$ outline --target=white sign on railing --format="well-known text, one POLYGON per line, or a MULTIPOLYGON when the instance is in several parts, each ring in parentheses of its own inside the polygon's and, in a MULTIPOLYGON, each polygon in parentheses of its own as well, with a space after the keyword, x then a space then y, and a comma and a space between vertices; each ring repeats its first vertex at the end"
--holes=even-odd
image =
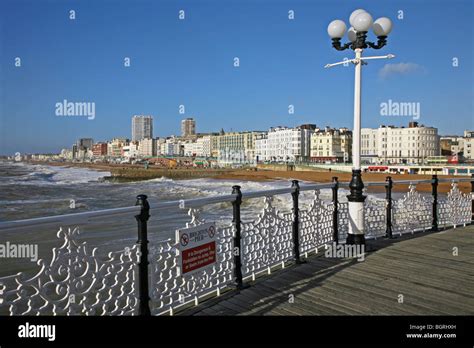
POLYGON ((176 232, 176 241, 178 245, 179 255, 178 262, 182 275, 190 274, 210 267, 216 263, 216 229, 214 221, 187 228, 178 230, 176 232))

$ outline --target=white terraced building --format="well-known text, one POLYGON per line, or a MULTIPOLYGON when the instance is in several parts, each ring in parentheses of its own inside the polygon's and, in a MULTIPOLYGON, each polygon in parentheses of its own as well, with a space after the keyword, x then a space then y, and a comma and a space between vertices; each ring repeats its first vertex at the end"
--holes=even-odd
POLYGON ((211 147, 212 143, 211 136, 205 136, 197 138, 196 143, 196 148, 197 156, 208 157, 212 156, 211 155, 211 147))
POLYGON ((255 150, 256 162, 262 162, 267 161, 269 160, 267 143, 268 145, 268 133, 261 133, 256 136, 255 145, 255 150))
POLYGON ((474 135, 472 136, 468 136, 464 138, 463 146, 463 154, 466 159, 470 160, 474 160, 474 135))
POLYGON ((408 127, 381 126, 377 129, 362 128, 361 133, 361 157, 363 163, 386 164, 422 164, 428 157, 440 155, 439 137, 437 128, 420 125, 416 122, 410 122, 408 127))
POLYGON ((139 141, 139 152, 140 156, 156 156, 157 154, 157 139, 150 138, 146 138, 139 141))
POLYGON ((186 156, 208 157, 211 156, 211 136, 205 136, 197 138, 196 140, 188 140, 181 143, 183 147, 183 155, 186 156))
POLYGON ((166 140, 162 142, 160 142, 160 146, 159 153, 166 156, 178 156, 182 155, 182 148, 181 150, 182 141, 179 140, 179 138, 172 136, 173 137, 166 138, 166 140))
POLYGON ((280 127, 270 128, 267 134, 258 136, 255 141, 255 155, 258 161, 273 161, 277 162, 298 161, 305 161, 309 159, 310 151, 311 136, 314 131, 315 126, 305 125, 307 126, 295 127, 296 128, 280 127))

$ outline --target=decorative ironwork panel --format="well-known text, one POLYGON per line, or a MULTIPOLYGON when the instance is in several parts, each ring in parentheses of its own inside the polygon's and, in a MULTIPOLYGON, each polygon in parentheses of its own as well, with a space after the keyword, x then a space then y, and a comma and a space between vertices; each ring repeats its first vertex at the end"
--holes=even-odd
POLYGON ((279 213, 277 209, 272 206, 273 197, 264 197, 264 210, 255 221, 242 223, 242 272, 244 276, 258 272, 274 265, 290 259, 294 257, 293 248, 292 227, 294 214, 292 212, 286 213, 279 213))
POLYGON ((339 241, 345 241, 347 237, 349 226, 349 213, 348 202, 338 203, 338 227, 339 241))
POLYGON ((322 245, 331 242, 333 239, 333 218, 334 204, 327 204, 322 201, 319 196, 320 192, 319 190, 314 190, 314 198, 308 209, 300 210, 299 228, 300 238, 300 249, 301 253, 307 252, 313 250, 322 245))
POLYGON ((471 198, 469 194, 465 194, 460 191, 457 183, 453 182, 451 184, 451 189, 448 193, 446 199, 440 200, 438 202, 438 213, 439 225, 449 225, 456 226, 466 224, 471 222, 471 208, 471 198))
POLYGON ((393 204, 392 218, 393 224, 393 233, 397 233, 401 234, 406 233, 412 233, 416 231, 430 229, 432 222, 432 204, 433 198, 431 197, 427 198, 422 196, 419 192, 416 191, 416 185, 409 185, 409 190, 405 196, 401 199, 395 200, 393 204))
MULTIPOLYGON (((214 291, 218 291, 233 281, 233 267, 234 267, 232 250, 233 246, 233 226, 217 227, 216 264, 196 273, 181 275, 178 260, 179 252, 177 247, 177 243, 173 240, 162 241, 150 248, 151 280, 150 288, 151 308, 151 313, 157 315, 170 310, 210 292, 214 291)), ((186 227, 197 226, 206 222, 199 217, 199 210, 191 208, 188 213, 191 217, 191 222, 187 223, 186 227)))
POLYGON ((89 251, 85 242, 79 242, 77 238, 80 232, 78 227, 61 227, 56 236, 64 241, 60 248, 54 248, 52 259, 48 265, 42 258, 37 262, 40 268, 37 274, 30 278, 26 274, 21 272, 15 275, 0 278, 0 314, 5 308, 10 315, 132 315, 137 314, 138 306, 138 274, 139 252, 137 245, 120 251, 108 253, 107 257, 101 257, 97 255, 97 247, 89 251))
POLYGON ((380 199, 372 199, 368 197, 367 198, 364 203, 364 210, 365 208, 364 216, 365 232, 366 238, 376 238, 385 236, 386 230, 386 209, 387 205, 386 200, 380 199))

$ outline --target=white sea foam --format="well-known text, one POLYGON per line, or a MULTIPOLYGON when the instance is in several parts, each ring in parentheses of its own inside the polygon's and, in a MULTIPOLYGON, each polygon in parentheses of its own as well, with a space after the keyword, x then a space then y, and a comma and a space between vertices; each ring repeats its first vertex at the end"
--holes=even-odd
POLYGON ((33 185, 37 186, 48 185, 66 185, 86 183, 97 181, 106 176, 111 176, 110 172, 103 172, 82 168, 73 168, 39 165, 22 165, 24 166, 28 166, 32 172, 22 176, 7 177, 7 180, 4 180, 3 185, 9 185, 13 183, 17 185, 33 185))

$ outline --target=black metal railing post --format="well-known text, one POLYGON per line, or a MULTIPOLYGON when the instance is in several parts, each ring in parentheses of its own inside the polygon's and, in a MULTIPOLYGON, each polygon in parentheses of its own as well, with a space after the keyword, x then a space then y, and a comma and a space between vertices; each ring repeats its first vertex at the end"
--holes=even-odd
POLYGON ((386 191, 386 237, 388 238, 392 238, 392 195, 393 181, 391 177, 392 176, 387 176, 386 179, 386 183, 385 187, 386 191))
POLYGON ((137 243, 139 247, 140 257, 138 272, 138 276, 139 282, 138 286, 139 292, 139 316, 150 316, 149 297, 148 268, 149 263, 148 260, 148 250, 147 227, 147 222, 150 216, 149 212, 150 208, 146 195, 138 195, 137 198, 136 205, 141 205, 141 213, 135 216, 138 224, 138 238, 137 243))
POLYGON ((232 187, 232 194, 237 194, 236 199, 232 202, 233 208, 233 219, 232 221, 234 229, 233 247, 234 263, 234 278, 235 286, 239 289, 243 289, 242 263, 241 256, 241 214, 240 207, 241 209, 242 198, 241 187, 237 185, 232 187))
POLYGON ((339 242, 338 221, 338 190, 339 186, 338 179, 337 177, 332 177, 332 180, 334 185, 332 188, 332 200, 334 208, 333 211, 333 238, 335 243, 338 244, 339 242))
POLYGON ((433 175, 432 178, 432 194, 433 198, 432 211, 432 231, 438 231, 438 208, 437 210, 438 202, 438 179, 437 175, 433 175))
POLYGON ((471 210, 472 214, 471 221, 474 222, 474 174, 471 174, 471 206, 472 204, 471 210))
POLYGON ((292 195, 293 205, 293 220, 292 231, 294 251, 294 259, 296 263, 301 263, 300 254, 299 231, 299 199, 300 189, 298 180, 292 180, 292 186, 291 186, 294 190, 291 195, 292 195))

